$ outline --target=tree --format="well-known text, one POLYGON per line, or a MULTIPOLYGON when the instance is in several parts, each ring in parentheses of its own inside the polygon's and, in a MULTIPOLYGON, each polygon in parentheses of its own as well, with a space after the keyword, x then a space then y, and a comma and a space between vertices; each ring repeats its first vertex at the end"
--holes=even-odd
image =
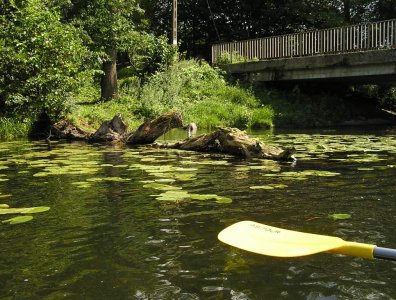
POLYGON ((3 114, 18 114, 22 117, 27 116, 35 116, 44 112, 53 117, 58 117, 67 111, 72 103, 72 94, 77 88, 80 81, 84 76, 83 62, 87 54, 87 50, 82 41, 80 31, 73 26, 63 24, 60 20, 60 12, 46 5, 44 1, 38 0, 26 0, 17 5, 14 1, 3 2, 0 14, 0 108, 3 114))
POLYGON ((117 55, 119 51, 126 52, 136 38, 138 34, 139 27, 142 23, 142 17, 143 11, 139 6, 137 0, 72 0, 72 6, 67 13, 66 18, 71 19, 76 26, 81 26, 87 33, 91 41, 89 45, 92 50, 96 52, 101 60, 103 75, 101 81, 101 98, 107 100, 118 98, 117 77, 117 55))
MULTIPOLYGON (((315 28, 322 28, 341 25, 343 21, 341 9, 342 5, 339 1, 315 0, 236 0, 184 0, 179 2, 179 29, 180 51, 187 52, 187 56, 210 58, 210 45, 217 42, 229 41, 268 36, 297 32, 315 28)), ((142 0, 142 5, 146 12, 146 16, 150 20, 149 27, 155 34, 165 34, 170 37, 171 23, 171 1, 165 0, 142 0)))
POLYGON ((375 17, 377 20, 381 20, 395 18, 396 16, 396 0, 378 0, 375 6, 375 17))

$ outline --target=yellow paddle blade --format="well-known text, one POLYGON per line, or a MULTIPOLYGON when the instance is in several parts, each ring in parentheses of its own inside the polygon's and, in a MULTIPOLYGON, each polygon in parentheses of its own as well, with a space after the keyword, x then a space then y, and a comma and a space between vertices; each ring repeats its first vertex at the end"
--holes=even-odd
POLYGON ((260 254, 279 257, 296 257, 309 255, 329 251, 343 254, 369 258, 373 258, 372 253, 375 246, 364 244, 347 242, 337 237, 326 236, 282 229, 266 225, 251 221, 241 221, 230 226, 221 231, 218 236, 219 240, 225 243, 238 248, 260 254))

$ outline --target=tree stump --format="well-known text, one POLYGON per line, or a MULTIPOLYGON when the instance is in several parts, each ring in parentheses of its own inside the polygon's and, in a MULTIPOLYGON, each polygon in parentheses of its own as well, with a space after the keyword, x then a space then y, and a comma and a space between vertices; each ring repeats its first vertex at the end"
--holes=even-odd
POLYGON ((106 142, 121 141, 125 139, 127 134, 127 124, 121 119, 121 114, 116 114, 112 120, 103 122, 99 129, 93 134, 89 138, 90 141, 95 142, 106 142))

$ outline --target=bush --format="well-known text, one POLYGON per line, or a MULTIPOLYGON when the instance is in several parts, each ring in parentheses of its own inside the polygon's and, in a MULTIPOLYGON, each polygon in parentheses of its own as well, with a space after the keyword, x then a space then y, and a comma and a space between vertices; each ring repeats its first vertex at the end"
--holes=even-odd
POLYGON ((238 53, 239 52, 233 51, 235 52, 224 52, 220 54, 217 58, 217 62, 216 60, 217 65, 222 66, 220 65, 225 65, 234 63, 245 62, 246 60, 243 56, 238 53))
POLYGON ((2 20, 0 28, 0 37, 2 49, 0 53, 0 105, 2 110, 10 115, 29 116, 34 116, 44 112, 55 118, 65 113, 70 107, 72 100, 72 93, 76 90, 83 75, 81 68, 87 51, 82 42, 79 31, 74 26, 62 24, 58 12, 45 6, 41 0, 29 0, 18 6, 12 1, 5 5, 0 15, 2 20))
POLYGON ((157 73, 150 78, 148 82, 142 89, 142 93, 137 105, 137 113, 145 117, 152 117, 168 111, 177 110, 182 112, 186 122, 194 121, 201 127, 209 128, 218 125, 239 127, 240 128, 247 128, 255 124, 266 124, 266 126, 271 126, 273 113, 271 108, 267 107, 262 107, 259 100, 254 96, 252 91, 237 85, 233 86, 229 85, 225 80, 222 71, 213 68, 203 61, 183 60, 169 67, 165 72, 157 73))
POLYGON ((124 76, 123 72, 124 72, 126 76, 136 76, 144 81, 149 76, 156 72, 165 70, 175 59, 177 52, 177 48, 169 44, 165 36, 156 37, 146 33, 142 33, 138 35, 137 39, 128 52, 130 64, 127 68, 119 74, 121 78, 124 76))

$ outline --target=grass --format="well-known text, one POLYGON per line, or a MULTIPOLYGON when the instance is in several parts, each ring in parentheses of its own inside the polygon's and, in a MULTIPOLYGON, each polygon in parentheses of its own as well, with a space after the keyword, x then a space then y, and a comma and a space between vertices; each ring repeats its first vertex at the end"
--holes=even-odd
POLYGON ((9 140, 19 138, 27 137, 31 130, 32 124, 30 120, 23 120, 23 121, 10 118, 2 117, 0 117, 0 139, 9 140))

